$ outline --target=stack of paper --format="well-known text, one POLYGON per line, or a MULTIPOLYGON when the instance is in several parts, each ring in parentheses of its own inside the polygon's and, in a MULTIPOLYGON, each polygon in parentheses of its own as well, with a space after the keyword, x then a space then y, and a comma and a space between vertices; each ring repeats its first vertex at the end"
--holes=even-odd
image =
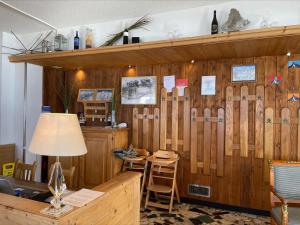
POLYGON ((80 190, 75 192, 63 198, 63 203, 67 205, 71 205, 77 207, 81 207, 85 205, 104 194, 104 192, 100 192, 87 189, 82 189, 80 190))

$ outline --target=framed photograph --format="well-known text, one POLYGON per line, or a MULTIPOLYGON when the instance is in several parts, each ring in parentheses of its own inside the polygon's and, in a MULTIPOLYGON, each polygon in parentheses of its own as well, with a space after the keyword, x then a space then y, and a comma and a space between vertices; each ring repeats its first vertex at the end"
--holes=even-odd
POLYGON ((216 91, 216 76, 202 76, 201 89, 201 95, 215 95, 216 91))
POLYGON ((96 92, 96 101, 111 102, 114 94, 114 90, 112 89, 97 89, 96 92))
POLYGON ((300 96, 299 92, 289 92, 288 95, 288 101, 291 102, 299 102, 300 100, 300 96))
POLYGON ((157 81, 156 76, 146 76, 142 77, 122 77, 121 88, 121 104, 156 104, 157 85, 157 81))
POLYGON ((236 82, 251 81, 255 81, 256 79, 256 66, 254 65, 233 65, 232 68, 232 72, 231 76, 232 78, 232 82, 236 82))
POLYGON ((293 68, 300 68, 300 60, 289 60, 288 63, 288 69, 293 68))
POLYGON ((80 102, 89 101, 93 101, 95 100, 96 90, 97 89, 80 89, 78 94, 78 98, 77 101, 80 102))

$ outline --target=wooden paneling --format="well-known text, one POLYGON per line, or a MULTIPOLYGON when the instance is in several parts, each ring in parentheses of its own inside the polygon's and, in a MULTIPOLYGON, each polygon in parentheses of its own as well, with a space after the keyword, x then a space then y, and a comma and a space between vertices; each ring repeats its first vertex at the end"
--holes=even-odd
MULTIPOLYGON (((163 76, 173 74, 178 78, 187 78, 189 82, 191 115, 189 119, 190 123, 190 149, 185 151, 185 122, 184 97, 179 97, 178 110, 178 149, 181 154, 178 171, 178 183, 181 196, 226 204, 262 209, 268 209, 269 205, 268 169, 267 160, 272 158, 279 159, 287 154, 290 160, 297 160, 299 152, 298 114, 299 103, 287 102, 287 93, 292 90, 300 90, 299 69, 287 69, 288 58, 284 56, 267 56, 263 57, 236 59, 226 59, 206 61, 197 61, 193 63, 159 64, 144 66, 137 66, 133 69, 123 68, 102 68, 85 70, 86 76, 84 81, 78 81, 75 70, 66 72, 66 76, 69 81, 77 81, 78 88, 114 88, 117 106, 117 122, 127 122, 129 129, 129 141, 137 144, 139 148, 143 148, 143 118, 134 119, 133 108, 137 108, 137 115, 143 115, 144 108, 148 108, 149 112, 148 122, 149 126, 148 146, 150 151, 158 148, 165 149, 171 149, 172 131, 172 95, 163 89, 163 76), (157 105, 120 105, 120 91, 121 77, 133 74, 139 76, 152 75, 157 76, 157 105), (231 82, 231 65, 255 63, 257 72, 255 82, 231 82), (204 142, 204 108, 211 110, 211 125, 210 172, 204 175, 204 159, 205 155, 204 142), (217 78, 217 88, 215 96, 200 96, 201 80, 201 75, 214 74, 217 78), (189 183, 207 185, 212 187, 212 197, 208 199, 189 195, 186 188, 189 183), (248 128, 241 132, 241 104, 243 100, 241 96, 241 88, 244 86, 248 88, 247 100, 248 110, 248 128), (218 143, 223 138, 219 134, 218 113, 219 107, 225 110, 225 132, 224 156, 218 143), (282 108, 287 108, 289 112, 290 124, 282 124, 282 108), (271 84, 269 76, 280 75, 284 78, 279 85, 271 84), (282 130, 290 130, 290 135, 282 134, 282 130), (243 143, 243 149, 239 141, 247 139, 248 144, 243 143), (137 137, 132 140, 134 132, 138 133, 137 137), (288 145, 286 141, 281 144, 282 140, 290 140, 288 145), (265 113, 261 113, 262 108, 265 113), (154 119, 158 115, 157 121, 154 119)), ((44 104, 51 105, 54 111, 62 111, 60 103, 53 91, 57 76, 63 73, 59 70, 44 69, 44 104)), ((74 102, 70 112, 78 112, 83 110, 81 104, 74 102)), ((298 54, 289 59, 300 59, 298 54)), ((206 173, 208 168, 206 162, 206 173)))

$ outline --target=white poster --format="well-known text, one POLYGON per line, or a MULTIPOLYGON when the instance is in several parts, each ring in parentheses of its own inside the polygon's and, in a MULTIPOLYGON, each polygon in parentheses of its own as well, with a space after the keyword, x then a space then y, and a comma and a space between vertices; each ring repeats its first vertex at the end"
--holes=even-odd
POLYGON ((202 76, 201 89, 201 95, 215 95, 216 89, 216 76, 202 76))
POLYGON ((175 86, 175 76, 173 75, 169 75, 171 76, 164 76, 164 87, 167 91, 168 92, 172 92, 172 90, 175 86))

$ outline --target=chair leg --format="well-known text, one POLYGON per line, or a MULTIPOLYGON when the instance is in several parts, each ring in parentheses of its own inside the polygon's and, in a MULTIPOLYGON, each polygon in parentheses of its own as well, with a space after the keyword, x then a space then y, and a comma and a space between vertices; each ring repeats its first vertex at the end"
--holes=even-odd
POLYGON ((148 161, 146 161, 145 164, 143 176, 142 180, 141 191, 141 202, 142 202, 144 190, 144 186, 146 178, 147 171, 147 167, 148 161))
POLYGON ((178 204, 179 202, 180 204, 180 198, 178 189, 177 182, 175 182, 175 190, 178 204))
POLYGON ((147 191, 145 203, 145 209, 146 209, 148 204, 150 191, 148 189, 147 191))
POLYGON ((171 195, 169 207, 169 213, 173 212, 172 211, 173 206, 174 192, 174 186, 171 193, 171 195))

